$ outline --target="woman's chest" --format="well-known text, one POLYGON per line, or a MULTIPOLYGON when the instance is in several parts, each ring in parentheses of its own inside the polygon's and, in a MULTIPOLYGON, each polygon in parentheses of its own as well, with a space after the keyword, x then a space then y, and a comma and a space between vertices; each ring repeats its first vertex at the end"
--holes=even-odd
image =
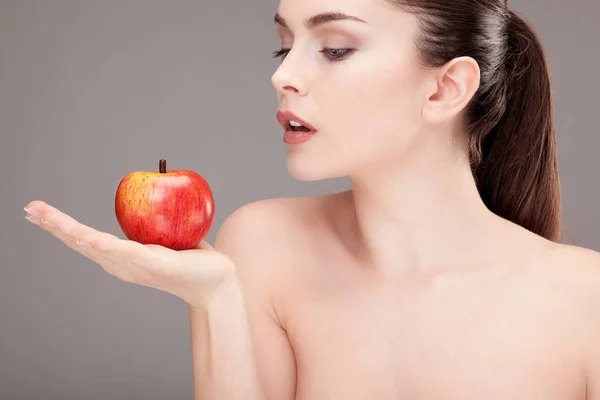
POLYGON ((411 289, 405 294, 385 295, 353 285, 349 279, 341 278, 338 284, 324 276, 324 282, 313 276, 306 280, 298 279, 298 284, 311 287, 297 287, 286 308, 286 328, 295 353, 298 370, 298 399, 474 399, 585 399, 585 373, 579 366, 580 354, 565 324, 539 299, 506 287, 502 297, 496 292, 464 287, 458 292, 453 286, 445 289, 411 289))

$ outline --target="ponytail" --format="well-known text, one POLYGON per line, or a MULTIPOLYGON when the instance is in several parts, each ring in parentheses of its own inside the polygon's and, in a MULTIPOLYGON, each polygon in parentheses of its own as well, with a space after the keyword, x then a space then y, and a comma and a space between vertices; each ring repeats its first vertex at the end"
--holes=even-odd
POLYGON ((546 57, 540 41, 529 25, 514 12, 509 11, 510 15, 507 27, 507 48, 504 65, 505 75, 498 94, 504 94, 504 99, 490 99, 504 105, 504 112, 499 121, 480 142, 480 159, 473 171, 479 192, 486 206, 496 214, 552 241, 558 241, 561 228, 561 197, 554 127, 551 82, 546 57))
POLYGON ((385 0, 402 11, 416 14, 419 24, 420 33, 417 37, 416 47, 422 64, 432 67, 439 67, 458 56, 468 56, 477 61, 480 68, 480 84, 466 111, 466 127, 468 136, 470 163, 479 193, 487 207, 494 213, 552 241, 558 241, 561 228, 561 199, 554 128, 552 90, 546 57, 541 42, 529 25, 519 16, 508 8, 505 0, 385 0))

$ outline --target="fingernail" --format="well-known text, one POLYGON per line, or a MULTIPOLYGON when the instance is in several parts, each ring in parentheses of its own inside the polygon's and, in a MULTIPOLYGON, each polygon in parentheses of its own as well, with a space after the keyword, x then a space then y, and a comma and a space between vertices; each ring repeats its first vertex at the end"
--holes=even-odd
POLYGON ((25 211, 29 214, 39 219, 41 217, 40 213, 35 210, 31 209, 29 209, 26 207, 25 206, 24 211, 25 211))
POLYGON ((42 217, 41 219, 41 222, 46 225, 50 227, 54 227, 53 228, 56 226, 54 225, 46 220, 45 221, 42 217))
POLYGON ((38 225, 40 224, 40 220, 32 215, 27 215, 25 218, 30 222, 36 225, 38 225))

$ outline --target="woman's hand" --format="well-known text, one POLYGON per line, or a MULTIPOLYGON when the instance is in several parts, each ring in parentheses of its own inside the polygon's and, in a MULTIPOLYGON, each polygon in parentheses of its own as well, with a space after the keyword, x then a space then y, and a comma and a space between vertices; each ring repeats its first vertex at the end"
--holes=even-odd
POLYGON ((121 239, 113 235, 96 230, 80 223, 74 219, 42 201, 33 201, 25 207, 28 220, 58 238, 70 248, 82 254, 97 263, 110 274, 124 281, 142 285, 168 292, 182 299, 192 307, 205 307, 218 292, 232 283, 236 282, 235 267, 233 263, 227 256, 215 251, 211 245, 203 241, 194 249, 177 251, 158 245, 144 245, 134 241, 121 239))

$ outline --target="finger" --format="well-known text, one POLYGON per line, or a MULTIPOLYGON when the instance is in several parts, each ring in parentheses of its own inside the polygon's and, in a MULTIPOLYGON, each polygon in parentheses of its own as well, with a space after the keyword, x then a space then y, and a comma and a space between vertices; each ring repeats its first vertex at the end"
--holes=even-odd
POLYGON ((214 247, 212 245, 205 241, 201 241, 196 247, 196 249, 212 251, 215 251, 214 247))
POLYGON ((134 274, 126 261, 123 260, 122 257, 109 256, 97 248, 102 243, 89 238, 84 239, 85 241, 79 241, 67 236, 60 231, 48 224, 42 223, 40 219, 31 216, 26 218, 31 222, 37 225, 42 229, 49 232, 63 242, 68 247, 87 257, 99 265, 108 273, 124 281, 131 282, 135 281, 134 274), (87 243, 88 241, 94 243, 96 247, 92 245, 87 243))
POLYGON ((58 209, 42 201, 32 201, 23 209, 28 213, 39 219, 45 218, 45 215, 52 212, 61 212, 58 209))
POLYGON ((102 237, 104 239, 120 239, 114 235, 96 230, 79 222, 70 216, 42 202, 37 201, 29 204, 25 209, 28 213, 41 220, 44 225, 53 228, 53 232, 58 231, 76 241, 81 241, 81 237, 85 236, 98 240, 102 237))
POLYGON ((34 215, 39 218, 41 216, 40 215, 52 210, 56 210, 55 208, 46 203, 42 201, 36 200, 38 201, 33 201, 28 204, 25 208, 25 212, 26 211, 34 215))
POLYGON ((92 244, 96 248, 110 260, 117 264, 126 264, 130 267, 140 271, 149 271, 157 273, 170 269, 172 264, 176 263, 179 256, 177 251, 158 245, 145 245, 135 241, 129 240, 122 240, 104 240, 92 244))
POLYGON ((165 281, 169 281, 175 276, 181 275, 180 260, 180 252, 159 245, 149 244, 145 245, 134 241, 120 240, 121 241, 106 243, 101 245, 102 255, 110 262, 116 276, 123 280, 139 284, 164 290, 167 289, 162 287, 161 282, 165 281))
MULTIPOLYGON (((32 217, 28 219, 61 240, 68 246, 91 257, 94 261, 101 263, 107 260, 115 264, 123 264, 127 263, 139 266, 152 263, 156 258, 150 250, 138 242, 120 239, 114 235, 99 231, 80 223, 71 217, 42 202, 31 203, 27 210, 33 215, 39 215, 39 218, 32 217)), ((164 248, 164 252, 173 250, 164 248)))
POLYGON ((66 245, 88 257, 100 265, 111 274, 128 281, 135 280, 134 276, 141 277, 149 272, 155 275, 171 274, 175 265, 177 265, 179 257, 178 252, 159 245, 146 245, 130 240, 123 240, 113 235, 99 231, 80 223, 68 215, 41 201, 36 201, 28 204, 25 210, 29 213, 38 217, 40 227, 62 240, 66 245))
POLYGON ((41 220, 36 218, 32 216, 30 216, 25 218, 29 220, 29 221, 38 226, 42 229, 50 233, 56 237, 64 243, 68 247, 80 253, 96 262, 100 262, 99 256, 100 256, 99 252, 94 249, 88 244, 72 238, 65 235, 61 232, 48 224, 43 223, 41 220))

